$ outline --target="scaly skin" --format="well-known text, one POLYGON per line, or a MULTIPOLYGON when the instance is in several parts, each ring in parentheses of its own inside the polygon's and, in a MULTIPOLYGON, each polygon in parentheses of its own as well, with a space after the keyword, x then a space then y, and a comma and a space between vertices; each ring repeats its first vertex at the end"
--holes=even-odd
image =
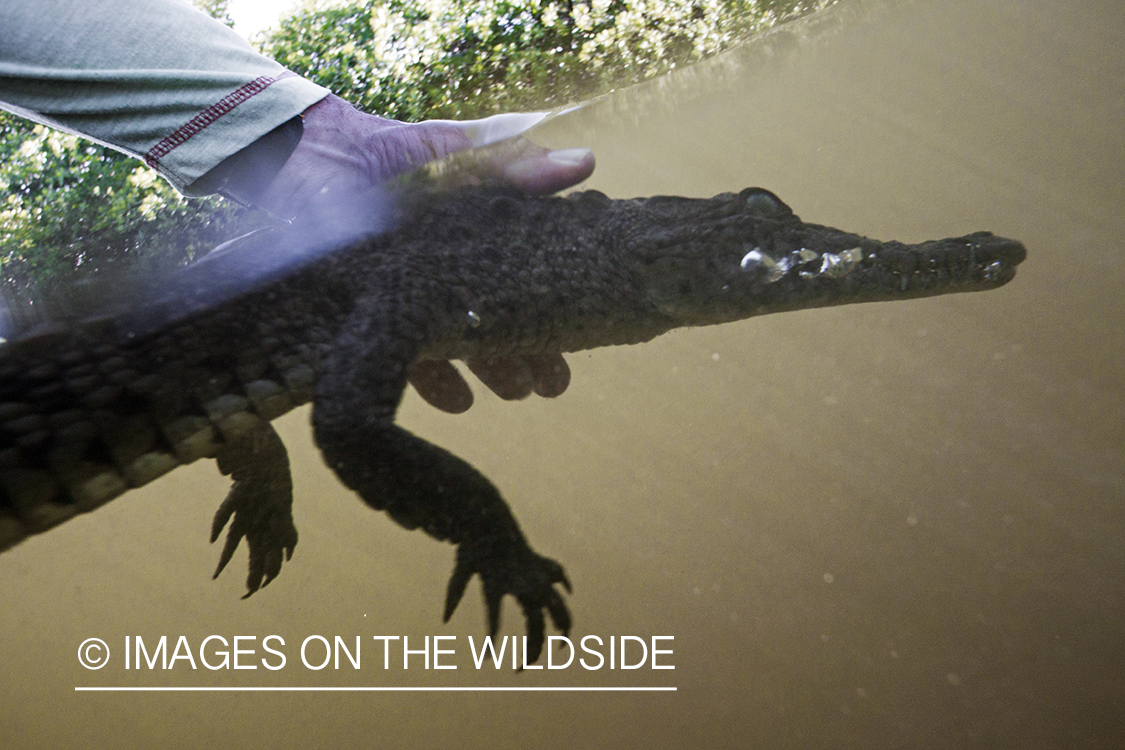
POLYGON ((412 366, 446 359, 573 352, 605 345, 641 343, 676 327, 721 323, 778 311, 997 288, 1011 279, 1026 253, 1021 244, 985 233, 912 245, 877 241, 801 221, 774 195, 758 188, 708 199, 670 198, 611 200, 595 191, 545 199, 487 187, 459 190, 439 199, 401 199, 398 231, 321 254, 267 278, 250 291, 198 302, 192 292, 241 285, 254 252, 284 255, 300 241, 281 232, 262 233, 254 246, 219 255, 183 272, 159 301, 115 315, 36 330, 0 347, 0 550, 201 457, 214 457, 235 482, 213 521, 213 541, 230 522, 216 576, 244 537, 250 549, 249 595, 275 578, 298 540, 291 516, 292 488, 285 449, 268 421, 312 400, 314 436, 328 464, 369 506, 458 547, 444 612, 448 620, 474 573, 482 577, 491 631, 497 630, 501 597, 515 595, 527 619, 529 657, 540 655, 547 615, 564 634, 571 620, 556 583, 570 589, 560 564, 533 551, 497 489, 469 464, 393 423, 412 366))

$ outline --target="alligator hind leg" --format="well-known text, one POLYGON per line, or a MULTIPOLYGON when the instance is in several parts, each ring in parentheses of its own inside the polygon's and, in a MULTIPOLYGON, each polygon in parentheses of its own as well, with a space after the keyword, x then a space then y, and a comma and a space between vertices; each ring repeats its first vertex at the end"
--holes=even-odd
POLYGON ((286 449, 280 437, 267 421, 251 414, 243 412, 225 420, 220 427, 224 442, 217 456, 220 471, 234 480, 230 492, 217 511, 212 524, 211 542, 215 542, 228 522, 230 526, 214 577, 218 576, 230 560, 241 539, 245 538, 249 547, 248 591, 244 598, 251 595, 278 575, 284 560, 290 559, 297 541, 297 531, 292 520, 292 483, 286 449))

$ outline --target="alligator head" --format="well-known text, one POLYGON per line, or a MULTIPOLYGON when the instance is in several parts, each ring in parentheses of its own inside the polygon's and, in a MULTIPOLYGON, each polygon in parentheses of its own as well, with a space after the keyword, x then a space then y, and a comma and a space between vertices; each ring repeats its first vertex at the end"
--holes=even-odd
POLYGON ((997 288, 1014 278, 1016 266, 1027 257, 1023 244, 985 232, 915 244, 882 242, 828 227, 803 222, 776 195, 764 189, 749 188, 737 194, 729 193, 706 200, 656 196, 645 201, 645 212, 657 216, 668 229, 655 238, 650 233, 635 248, 641 278, 651 302, 677 326, 721 323, 768 313, 853 303, 904 299, 997 288))

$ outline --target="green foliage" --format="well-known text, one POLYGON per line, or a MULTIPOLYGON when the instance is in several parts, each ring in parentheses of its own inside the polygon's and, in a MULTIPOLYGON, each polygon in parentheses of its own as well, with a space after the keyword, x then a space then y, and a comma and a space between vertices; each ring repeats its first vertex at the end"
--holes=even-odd
POLYGON ((586 98, 620 85, 636 82, 720 51, 751 32, 770 26, 785 17, 828 4, 825 0, 419 0, 356 0, 335 4, 310 3, 264 39, 264 51, 293 70, 324 85, 364 110, 404 120, 480 116, 505 110, 550 107, 586 98))
MULTIPOLYGON (((782 17, 826 4, 831 0, 353 0, 329 4, 312 1, 259 41, 265 53, 368 111, 406 120, 480 116, 498 111, 549 107, 580 99, 684 65, 725 48, 749 32, 774 24, 782 17)), ((143 165, 112 150, 0 113, 0 266, 10 281, 41 279, 77 269, 99 270, 119 263, 181 263, 262 221, 254 214, 217 199, 186 200, 143 165)), ((194 0, 198 6, 228 24, 227 0, 194 0)))
POLYGON ((230 0, 190 0, 196 7, 228 26, 233 27, 235 23, 229 13, 229 8, 230 0))
POLYGON ((230 235, 229 225, 244 212, 217 199, 187 200, 143 164, 100 145, 5 114, 0 114, 0 247, 0 259, 9 278, 41 278, 78 268, 96 270, 121 262, 179 263, 214 246, 230 235))
MULTIPOLYGON (((217 198, 186 199, 140 162, 103 146, 0 112, 0 265, 8 282, 20 286, 29 281, 42 281, 80 271, 94 273, 121 264, 179 265, 210 249, 241 229, 259 226, 262 220, 240 207, 217 198)), ((195 0, 197 6, 229 25, 228 0, 195 0)))

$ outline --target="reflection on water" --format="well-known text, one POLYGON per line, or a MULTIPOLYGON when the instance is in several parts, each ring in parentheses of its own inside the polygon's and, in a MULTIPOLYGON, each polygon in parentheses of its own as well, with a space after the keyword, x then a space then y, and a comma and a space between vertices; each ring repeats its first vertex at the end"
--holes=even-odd
MULTIPOLYGON (((885 239, 916 240, 986 229, 1025 241, 1030 255, 1013 284, 988 294, 794 313, 668 336, 649 345, 573 356, 574 385, 557 401, 504 404, 482 394, 467 416, 443 416, 409 397, 401 422, 478 465, 506 494, 534 546, 568 565, 576 635, 674 635, 674 671, 477 672, 466 658, 457 671, 383 670, 374 654, 361 670, 88 671, 75 663, 76 646, 91 635, 119 645, 125 636, 283 635, 291 644, 308 635, 483 635, 483 608, 471 593, 448 626, 438 624, 452 551, 372 513, 340 487, 312 449, 305 411, 277 423, 293 454, 299 547, 277 582, 244 603, 238 574, 208 580, 217 552, 204 544, 209 516, 227 488, 213 466, 195 465, 0 556, 4 681, 0 722, 18 746, 51 746, 137 736, 146 744, 194 745, 237 737, 244 745, 370 745, 725 747, 1111 747, 1123 698, 1125 474, 1123 307, 1125 10, 1117 3, 901 2, 846 2, 814 31, 780 36, 659 84, 659 95, 634 110, 630 93, 554 122, 545 139, 594 146, 600 167, 590 186, 616 196, 658 194, 711 195, 757 183, 774 191, 804 218, 885 239), (676 685, 676 693, 74 694, 74 685, 676 685)), ((508 601, 502 633, 520 634, 520 616, 508 601)))

